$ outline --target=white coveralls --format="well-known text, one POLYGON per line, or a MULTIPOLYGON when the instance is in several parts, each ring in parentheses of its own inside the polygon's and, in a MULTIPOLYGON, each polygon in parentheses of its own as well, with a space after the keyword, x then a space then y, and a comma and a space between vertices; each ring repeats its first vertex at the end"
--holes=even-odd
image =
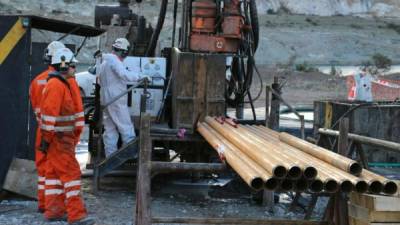
MULTIPOLYGON (((134 126, 131 120, 128 106, 127 105, 127 95, 125 95, 105 109, 104 112, 103 122, 105 131, 104 132, 103 137, 105 148, 105 155, 107 157, 117 150, 117 145, 119 134, 121 135, 123 144, 127 144, 135 138, 134 126)), ((127 82, 134 82, 140 79, 140 72, 134 71, 130 71, 124 66, 122 61, 115 54, 102 54, 102 61, 98 68, 99 68, 98 73, 101 89, 100 94, 100 100, 102 105, 106 104, 115 97, 127 90, 127 82)))
POLYGON ((365 74, 362 76, 363 75, 359 73, 354 76, 356 87, 355 100, 357 100, 371 102, 373 101, 372 90, 372 83, 373 79, 370 74, 365 74))

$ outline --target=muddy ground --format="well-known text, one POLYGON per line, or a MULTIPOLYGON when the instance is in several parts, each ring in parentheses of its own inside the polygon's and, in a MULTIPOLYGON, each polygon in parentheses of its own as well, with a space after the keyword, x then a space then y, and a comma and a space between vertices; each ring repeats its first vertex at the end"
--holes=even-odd
MULTIPOLYGON (((290 203, 291 197, 285 193, 280 196, 280 203, 271 209, 260 205, 239 182, 235 182, 225 187, 223 191, 217 187, 207 187, 203 185, 195 185, 188 183, 183 179, 176 178, 167 182, 156 179, 153 184, 152 197, 152 210, 153 216, 162 217, 209 217, 218 218, 222 217, 235 218, 241 217, 252 218, 280 218, 291 219, 302 218, 304 215, 304 208, 298 207, 291 213, 288 209, 290 203)), ((84 179, 83 194, 88 211, 90 216, 96 220, 96 224, 101 225, 124 225, 132 224, 134 220, 133 214, 135 209, 135 185, 133 177, 125 177, 123 178, 104 178, 102 182, 102 190, 96 195, 93 193, 90 179, 84 179)), ((0 203, 0 224, 5 225, 15 225, 24 224, 39 225, 44 224, 63 225, 67 222, 46 222, 41 214, 36 211, 37 204, 35 201, 17 200, 6 200, 0 203)), ((326 203, 326 199, 321 199, 318 204, 320 206, 314 213, 313 218, 318 219, 322 214, 326 203)))
MULTIPOLYGON (((312 105, 315 100, 332 99, 346 99, 347 97, 346 77, 331 76, 320 72, 300 72, 289 70, 282 70, 272 69, 265 66, 261 66, 258 68, 261 75, 263 84, 263 91, 256 103, 256 107, 260 107, 265 105, 265 85, 270 85, 273 81, 273 77, 275 76, 279 77, 279 80, 284 83, 282 91, 282 97, 291 104, 296 105, 312 105)), ((257 96, 261 87, 259 79, 256 75, 254 78, 254 83, 252 89, 252 96, 257 96)))

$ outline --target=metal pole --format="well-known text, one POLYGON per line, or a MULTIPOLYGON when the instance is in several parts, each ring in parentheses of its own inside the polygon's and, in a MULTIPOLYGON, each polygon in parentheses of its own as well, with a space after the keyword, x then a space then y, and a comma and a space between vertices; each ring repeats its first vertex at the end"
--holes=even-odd
POLYGON ((306 137, 305 136, 305 125, 304 116, 302 115, 300 115, 300 120, 301 126, 300 130, 301 128, 301 137, 304 141, 306 137))
POLYGON ((347 156, 348 142, 349 123, 349 119, 347 118, 342 118, 339 125, 339 129, 338 146, 338 154, 345 156, 347 156))
MULTIPOLYGON (((373 138, 359 135, 351 133, 349 133, 348 136, 349 139, 360 143, 378 147, 381 147, 391 151, 398 152, 399 154, 400 150, 400 145, 399 143, 373 138)), ((319 133, 332 136, 339 136, 339 131, 329 129, 321 128, 318 131, 319 133)))
POLYGON ((176 25, 177 12, 178 4, 178 0, 174 0, 174 4, 173 19, 173 26, 172 37, 172 41, 171 48, 175 47, 175 41, 176 25))
POLYGON ((270 99, 270 92, 271 94, 270 86, 267 85, 266 87, 266 91, 265 108, 265 126, 268 126, 270 118, 270 104, 271 106, 270 99))
POLYGON ((279 120, 280 100, 280 93, 281 93, 279 85, 279 78, 275 76, 274 79, 274 81, 271 87, 272 95, 271 106, 271 110, 269 122, 268 127, 274 130, 279 130, 279 120))
MULTIPOLYGON (((335 194, 335 210, 334 215, 335 215, 334 219, 336 225, 348 225, 348 217, 347 202, 347 198, 343 193, 339 192, 335 194)), ((340 120, 339 129, 340 129, 339 133, 338 142, 338 154, 345 156, 346 156, 348 147, 348 140, 349 124, 349 120, 348 118, 344 118, 340 120)))
POLYGON ((210 172, 208 173, 217 172, 222 172, 226 170, 226 166, 225 164, 217 163, 179 163, 165 162, 161 162, 153 161, 151 164, 151 168, 153 172, 153 173, 157 173, 184 172, 210 172))
POLYGON ((94 193, 96 194, 98 192, 100 184, 99 167, 99 166, 101 159, 101 155, 103 151, 102 135, 103 131, 103 112, 100 108, 99 113, 98 124, 97 124, 99 132, 98 135, 97 143, 97 147, 96 158, 94 164, 94 174, 93 179, 94 193))

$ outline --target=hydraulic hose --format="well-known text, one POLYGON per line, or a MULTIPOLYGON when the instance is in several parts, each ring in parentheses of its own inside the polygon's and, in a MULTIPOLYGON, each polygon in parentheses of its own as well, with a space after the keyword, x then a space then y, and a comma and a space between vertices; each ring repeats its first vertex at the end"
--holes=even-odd
POLYGON ((250 0, 249 6, 250 12, 251 25, 253 33, 253 40, 254 42, 253 47, 255 53, 257 49, 259 42, 259 25, 258 14, 257 9, 256 0, 250 0))
POLYGON ((159 37, 160 33, 164 23, 167 10, 168 0, 162 0, 157 25, 152 35, 148 48, 147 48, 145 56, 148 57, 153 56, 159 37))

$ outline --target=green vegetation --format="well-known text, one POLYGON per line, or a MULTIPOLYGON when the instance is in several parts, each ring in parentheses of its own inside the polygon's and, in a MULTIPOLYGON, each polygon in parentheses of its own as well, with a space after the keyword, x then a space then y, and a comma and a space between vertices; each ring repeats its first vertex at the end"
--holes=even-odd
POLYGON ((318 69, 314 67, 305 61, 301 64, 296 64, 295 69, 296 71, 305 72, 314 72, 318 71, 318 69))
POLYGON ((372 74, 373 75, 377 75, 390 70, 391 69, 392 61, 390 58, 380 53, 377 53, 373 55, 369 61, 366 61, 362 63, 363 68, 366 68, 368 72, 372 74))
POLYGON ((395 31, 399 34, 400 34, 400 25, 393 23, 387 23, 387 28, 391 29, 395 31))
POLYGON ((351 24, 350 27, 356 29, 362 29, 364 28, 360 25, 356 24, 351 24))
POLYGON ((315 21, 308 17, 304 20, 314 26, 318 26, 319 24, 315 21))

